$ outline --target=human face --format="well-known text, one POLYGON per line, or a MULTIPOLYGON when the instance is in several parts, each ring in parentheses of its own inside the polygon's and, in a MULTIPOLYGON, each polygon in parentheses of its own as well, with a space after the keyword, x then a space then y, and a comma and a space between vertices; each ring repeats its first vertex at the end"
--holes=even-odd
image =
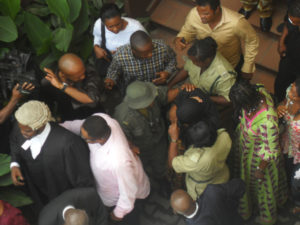
POLYGON ((29 126, 18 123, 18 125, 20 129, 21 133, 25 139, 30 139, 38 134, 38 130, 34 130, 30 127, 29 126))
POLYGON ((153 57, 152 56, 153 46, 152 41, 150 42, 136 50, 132 49, 133 54, 138 58, 144 59, 149 58, 153 57))
POLYGON ((216 10, 216 11, 212 10, 210 6, 208 5, 204 5, 206 6, 197 6, 197 10, 203 24, 207 24, 213 21, 214 21, 216 14, 216 12, 219 8, 219 6, 216 10))
POLYGON ((289 21, 292 25, 300 27, 300 18, 298 17, 296 17, 288 16, 288 19, 289 21))
POLYGON ((290 99, 294 101, 299 101, 300 99, 299 95, 298 97, 297 89, 295 83, 292 83, 291 89, 290 90, 288 94, 290 99))
POLYGON ((112 32, 116 34, 120 32, 122 29, 123 31, 124 25, 124 20, 119 16, 117 16, 112 18, 106 19, 105 19, 104 23, 107 29, 112 32))

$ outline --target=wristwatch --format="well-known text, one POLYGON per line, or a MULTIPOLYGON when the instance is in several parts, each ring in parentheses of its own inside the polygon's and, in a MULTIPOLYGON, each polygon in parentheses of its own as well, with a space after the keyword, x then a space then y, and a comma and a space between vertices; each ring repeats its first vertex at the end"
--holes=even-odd
POLYGON ((63 91, 63 93, 68 86, 69 86, 67 83, 63 82, 63 88, 62 86, 61 91, 63 91))

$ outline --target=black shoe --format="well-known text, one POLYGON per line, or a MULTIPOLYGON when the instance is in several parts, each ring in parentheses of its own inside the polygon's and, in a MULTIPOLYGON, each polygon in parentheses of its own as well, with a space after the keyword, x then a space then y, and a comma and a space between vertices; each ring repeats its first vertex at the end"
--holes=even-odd
POLYGON ((272 17, 268 17, 264 18, 260 18, 260 26, 262 31, 265 32, 269 32, 272 25, 272 17))
POLYGON ((253 11, 254 10, 247 11, 242 7, 238 12, 243 15, 244 15, 245 18, 248 19, 252 13, 253 11))

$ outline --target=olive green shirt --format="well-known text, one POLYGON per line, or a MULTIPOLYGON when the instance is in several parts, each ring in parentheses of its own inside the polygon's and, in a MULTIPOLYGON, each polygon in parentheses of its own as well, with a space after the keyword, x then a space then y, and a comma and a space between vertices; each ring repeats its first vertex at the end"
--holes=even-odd
POLYGON ((164 138, 166 138, 167 133, 164 120, 161 112, 161 108, 168 103, 167 96, 167 87, 159 86, 158 88, 157 86, 158 94, 154 101, 153 105, 143 110, 143 112, 136 109, 129 108, 127 103, 123 101, 121 104, 116 107, 114 116, 121 126, 123 130, 129 141, 139 147, 141 151, 150 151, 155 146, 164 138), (145 115, 145 111, 147 111, 147 115, 145 115))
POLYGON ((236 80, 236 73, 231 65, 221 54, 217 52, 216 56, 209 67, 200 75, 201 68, 193 64, 193 62, 189 59, 187 59, 183 69, 188 72, 189 78, 189 82, 193 84, 198 88, 210 95, 216 95, 223 96, 226 100, 230 101, 229 98, 229 92, 236 80))
POLYGON ((208 184, 215 184, 224 183, 228 181, 229 177, 229 170, 226 164, 226 160, 231 148, 232 143, 228 133, 223 129, 218 129, 218 135, 216 141, 213 146, 209 147, 197 148, 192 146, 182 155, 175 157, 172 162, 172 166, 174 170, 178 173, 186 173, 186 182, 187 190, 191 197, 195 200, 204 190, 208 184))

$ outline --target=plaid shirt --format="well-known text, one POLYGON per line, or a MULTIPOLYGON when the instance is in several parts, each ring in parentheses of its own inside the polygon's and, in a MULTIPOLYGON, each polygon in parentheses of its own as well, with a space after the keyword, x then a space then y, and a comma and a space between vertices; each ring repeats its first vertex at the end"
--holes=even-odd
POLYGON ((125 89, 130 82, 137 80, 150 82, 154 79, 158 78, 156 74, 158 72, 165 71, 171 74, 176 71, 176 65, 177 65, 175 52, 161 40, 152 40, 153 45, 152 58, 140 59, 135 57, 132 52, 130 45, 125 45, 119 48, 115 54, 114 53, 113 59, 107 73, 107 78, 109 78, 120 83, 122 89, 125 89))

